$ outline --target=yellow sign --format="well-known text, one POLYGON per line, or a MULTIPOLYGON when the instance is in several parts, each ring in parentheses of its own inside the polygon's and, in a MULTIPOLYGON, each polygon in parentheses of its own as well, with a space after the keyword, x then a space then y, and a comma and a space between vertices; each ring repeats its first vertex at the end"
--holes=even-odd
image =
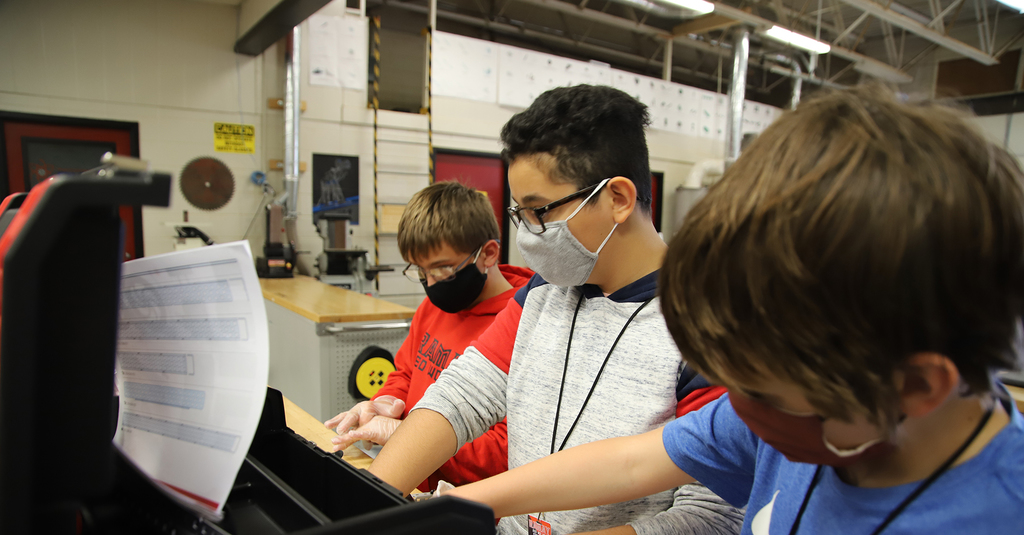
POLYGON ((223 152, 249 154, 255 154, 255 127, 252 125, 214 122, 214 149, 218 152, 223 152))

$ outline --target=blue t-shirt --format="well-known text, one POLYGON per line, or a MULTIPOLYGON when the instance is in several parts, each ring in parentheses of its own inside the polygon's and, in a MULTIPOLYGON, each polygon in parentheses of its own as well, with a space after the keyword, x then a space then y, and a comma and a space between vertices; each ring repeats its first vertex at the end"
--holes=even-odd
MULTIPOLYGON (((742 533, 746 535, 788 535, 813 477, 817 465, 792 462, 753 434, 736 414, 725 395, 702 409, 667 424, 662 435, 667 453, 677 466, 735 506, 748 506, 742 533)), ((886 535, 899 534, 981 533, 1012 534, 1024 533, 1024 420, 1011 402, 1005 404, 1012 419, 978 455, 946 472, 921 494, 882 532, 886 535)), ((893 509, 921 483, 916 482, 889 488, 860 488, 844 483, 832 467, 824 467, 801 521, 799 534, 871 534, 893 509)))

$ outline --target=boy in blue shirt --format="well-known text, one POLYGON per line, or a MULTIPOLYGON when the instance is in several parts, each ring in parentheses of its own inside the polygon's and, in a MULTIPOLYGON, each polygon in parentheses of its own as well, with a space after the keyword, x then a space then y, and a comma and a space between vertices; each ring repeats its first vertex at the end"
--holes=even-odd
POLYGON ((692 210, 670 245, 660 279, 663 312, 677 346, 703 376, 728 388, 727 396, 656 431, 578 446, 493 478, 449 492, 492 505, 497 515, 580 508, 630 499, 697 480, 737 507, 747 505, 744 534, 1024 533, 1024 421, 993 376, 1000 370, 1017 368, 1024 298, 1024 176, 1014 157, 987 141, 956 112, 934 104, 910 105, 877 88, 861 88, 813 98, 769 127, 692 210))

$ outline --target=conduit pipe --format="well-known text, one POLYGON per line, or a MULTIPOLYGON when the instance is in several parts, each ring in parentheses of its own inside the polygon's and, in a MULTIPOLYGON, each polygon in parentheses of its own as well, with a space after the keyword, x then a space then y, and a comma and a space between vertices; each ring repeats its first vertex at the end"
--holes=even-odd
POLYGON ((792 92, 789 109, 796 109, 801 97, 802 83, 802 79, 798 75, 802 74, 800 66, 798 62, 793 62, 793 69, 798 76, 793 80, 792 92))
POLYGON ((745 97, 747 70, 749 57, 749 31, 745 28, 740 28, 736 33, 734 40, 732 73, 729 91, 729 107, 727 115, 726 138, 727 145, 726 166, 731 165, 738 157, 741 149, 743 116, 743 108, 745 97))
POLYGON ((286 83, 284 104, 285 140, 284 171, 285 195, 284 202, 286 219, 295 220, 298 215, 298 188, 300 169, 299 149, 300 139, 300 121, 299 104, 300 100, 301 38, 301 25, 296 25, 292 31, 292 43, 291 52, 286 59, 286 83))

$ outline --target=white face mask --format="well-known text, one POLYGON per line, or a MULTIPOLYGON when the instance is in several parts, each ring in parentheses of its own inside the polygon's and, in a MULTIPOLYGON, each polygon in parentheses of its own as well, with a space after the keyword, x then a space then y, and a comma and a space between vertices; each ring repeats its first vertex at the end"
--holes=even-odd
POLYGON ((574 217, 593 196, 602 190, 600 185, 571 215, 564 220, 543 224, 546 230, 541 234, 534 234, 525 229, 520 229, 517 235, 517 245, 527 265, 548 282, 557 286, 568 287, 577 286, 585 284, 598 260, 599 254, 612 235, 618 223, 615 224, 596 252, 589 251, 570 231, 567 222, 574 217))

